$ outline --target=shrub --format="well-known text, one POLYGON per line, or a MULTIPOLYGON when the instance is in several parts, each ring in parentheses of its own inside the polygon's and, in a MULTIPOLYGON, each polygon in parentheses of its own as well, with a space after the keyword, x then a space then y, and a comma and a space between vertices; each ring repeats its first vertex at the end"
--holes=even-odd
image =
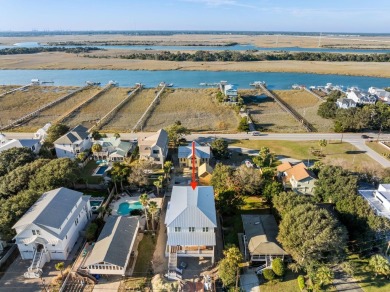
POLYGON ((270 281, 274 279, 275 278, 275 274, 273 270, 271 269, 267 269, 263 270, 263 276, 265 279, 270 281))
POLYGON ((285 269, 284 264, 282 259, 278 258, 277 258, 272 261, 272 269, 275 274, 280 277, 282 277, 285 273, 285 269))
POLYGON ((301 291, 305 288, 305 280, 303 275, 299 275, 297 279, 298 283, 298 285, 301 291))
POLYGON ((87 241, 93 241, 95 238, 96 232, 98 228, 98 225, 95 223, 91 223, 88 227, 86 231, 86 237, 87 241))

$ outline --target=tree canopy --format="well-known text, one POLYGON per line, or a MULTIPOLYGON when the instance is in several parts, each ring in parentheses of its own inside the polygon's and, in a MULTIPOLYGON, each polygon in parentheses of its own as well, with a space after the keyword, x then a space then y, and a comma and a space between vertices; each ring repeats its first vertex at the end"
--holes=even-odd
POLYGON ((239 249, 235 246, 229 246, 223 251, 224 257, 219 263, 218 266, 218 274, 224 286, 230 286, 234 284, 236 280, 237 269, 239 268, 239 264, 242 260, 242 255, 239 249))
POLYGON ((30 149, 25 147, 19 148, 14 147, 9 149, 8 149, 0 153, 0 177, 3 176, 8 173, 20 166, 22 166, 28 163, 33 161, 36 157, 34 153, 30 149))
POLYGON ((213 154, 216 159, 228 158, 229 154, 228 147, 228 142, 225 140, 221 138, 214 140, 211 144, 211 149, 213 154))
POLYGON ((342 258, 344 254, 344 248, 346 247, 347 233, 344 227, 339 224, 327 211, 309 203, 296 206, 284 215, 279 226, 279 233, 277 238, 287 252, 291 254, 294 260, 303 268, 323 262, 333 262, 342 258))
POLYGON ((186 128, 183 126, 182 126, 180 121, 177 121, 177 122, 167 128, 166 130, 168 134, 169 141, 173 143, 175 147, 179 144, 180 139, 184 137, 186 135, 190 133, 190 131, 186 128))
POLYGON ((59 138, 65 134, 69 131, 69 127, 67 125, 59 123, 57 123, 50 126, 47 132, 47 136, 45 139, 45 144, 49 145, 47 146, 52 146, 54 142, 55 141, 59 138))

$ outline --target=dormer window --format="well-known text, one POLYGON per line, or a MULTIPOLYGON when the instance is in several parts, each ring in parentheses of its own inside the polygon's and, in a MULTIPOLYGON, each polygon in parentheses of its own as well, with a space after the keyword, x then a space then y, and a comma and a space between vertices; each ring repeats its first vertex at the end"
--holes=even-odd
POLYGON ((40 235, 40 231, 38 230, 32 230, 32 234, 35 235, 40 235))

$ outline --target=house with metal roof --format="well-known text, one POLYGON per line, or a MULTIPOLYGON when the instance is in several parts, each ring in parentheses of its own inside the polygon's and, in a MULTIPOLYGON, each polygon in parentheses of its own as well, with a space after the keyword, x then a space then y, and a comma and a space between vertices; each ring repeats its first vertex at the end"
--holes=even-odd
MULTIPOLYGON (((204 163, 209 164, 209 162, 211 155, 210 147, 208 146, 202 146, 195 142, 195 149, 196 167, 198 168, 204 163)), ((178 156, 180 167, 192 167, 192 144, 190 144, 186 146, 179 146, 178 149, 178 156)))
POLYGON ((390 219, 390 184, 379 184, 378 189, 374 190, 358 190, 358 192, 369 204, 378 216, 382 216, 387 218, 390 219))
POLYGON ((163 129, 160 129, 157 133, 153 135, 140 140, 138 144, 139 148, 140 160, 146 160, 159 165, 163 166, 167 156, 168 152, 168 143, 169 141, 167 132, 163 129))
POLYGON ((296 192, 302 194, 314 194, 315 182, 317 179, 316 175, 310 170, 306 166, 303 162, 298 163, 293 165, 289 162, 285 162, 277 167, 278 178, 282 181, 285 189, 291 189, 296 192))
POLYGON ((109 216, 100 234, 98 239, 94 245, 92 250, 83 263, 81 269, 91 274, 120 275, 124 276, 129 263, 138 232, 139 226, 139 221, 137 217, 115 216, 109 216))
POLYGON ((91 209, 89 201, 90 196, 84 196, 83 193, 65 188, 59 188, 44 193, 24 215, 14 224, 13 228, 16 232, 15 240, 23 260, 33 260, 31 265, 25 275, 27 277, 36 277, 45 263, 51 260, 66 260, 76 242, 79 237, 80 233, 85 227, 91 217, 91 209))
POLYGON ((9 139, 3 134, 1 134, 0 139, 0 153, 6 150, 13 148, 21 148, 25 147, 28 148, 35 153, 38 153, 41 147, 40 139, 9 139))
POLYGON ((92 145, 91 138, 88 132, 88 129, 82 126, 83 125, 78 125, 67 133, 59 138, 53 143, 55 148, 56 154, 58 158, 76 158, 78 154, 85 151, 90 149, 92 145))
POLYGON ((265 262, 266 266, 269 266, 274 258, 279 257, 283 259, 287 254, 276 239, 278 232, 278 226, 273 215, 271 213, 266 215, 241 215, 244 232, 243 238, 245 259, 254 262, 265 262))
POLYGON ((348 98, 339 98, 341 99, 337 99, 336 104, 338 108, 346 109, 351 108, 352 108, 356 107, 357 103, 353 100, 348 98))
POLYGON ((173 186, 171 198, 168 204, 165 220, 167 231, 167 236, 166 255, 169 259, 168 264, 169 273, 177 273, 177 261, 178 257, 202 257, 211 258, 212 263, 214 263, 216 239, 215 229, 217 228, 217 223, 213 187, 209 186, 198 186, 194 189, 190 186, 173 186))
POLYGON ((94 144, 100 144, 102 147, 102 151, 93 153, 93 158, 96 160, 106 160, 115 162, 119 162, 124 161, 125 158, 129 156, 129 155, 135 147, 135 144, 127 141, 123 141, 119 138, 111 137, 109 138, 102 138, 99 140, 95 140, 94 144))

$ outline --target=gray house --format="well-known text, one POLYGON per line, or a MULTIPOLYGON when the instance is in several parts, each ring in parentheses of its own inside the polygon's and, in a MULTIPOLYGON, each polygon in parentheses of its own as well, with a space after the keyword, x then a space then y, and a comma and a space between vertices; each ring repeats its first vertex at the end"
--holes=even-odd
POLYGON ((137 217, 113 216, 108 217, 106 222, 95 245, 83 264, 81 269, 91 274, 121 275, 124 276, 128 265, 137 235, 139 227, 139 221, 137 217))

